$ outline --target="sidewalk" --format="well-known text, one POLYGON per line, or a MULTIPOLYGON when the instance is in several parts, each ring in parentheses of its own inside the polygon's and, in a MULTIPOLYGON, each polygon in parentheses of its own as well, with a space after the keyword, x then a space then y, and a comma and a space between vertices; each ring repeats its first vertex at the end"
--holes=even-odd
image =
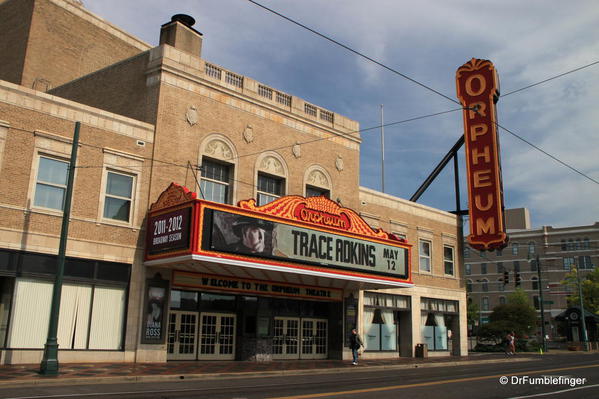
POLYGON ((523 361, 533 360, 541 356, 534 353, 524 353, 511 358, 502 353, 473 353, 466 357, 415 358, 406 358, 375 360, 362 360, 358 366, 352 366, 351 361, 331 360, 302 360, 259 362, 233 361, 176 361, 164 363, 109 363, 61 364, 58 376, 44 376, 39 374, 39 364, 0 366, 0 388, 31 385, 85 384, 192 379, 235 378, 290 374, 313 373, 316 369, 320 373, 336 373, 362 369, 439 367, 472 364, 523 361))

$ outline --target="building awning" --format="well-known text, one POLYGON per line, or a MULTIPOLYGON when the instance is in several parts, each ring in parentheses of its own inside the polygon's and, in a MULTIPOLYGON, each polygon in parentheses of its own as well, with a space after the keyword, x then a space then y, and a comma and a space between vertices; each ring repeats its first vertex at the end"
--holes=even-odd
POLYGON ((145 265, 169 268, 173 270, 252 281, 266 281, 303 286, 321 287, 348 290, 412 287, 410 260, 411 244, 381 230, 373 230, 357 213, 323 197, 304 198, 296 196, 284 197, 261 207, 256 206, 254 200, 241 201, 237 207, 197 199, 195 193, 173 183, 151 207, 148 218, 145 265))

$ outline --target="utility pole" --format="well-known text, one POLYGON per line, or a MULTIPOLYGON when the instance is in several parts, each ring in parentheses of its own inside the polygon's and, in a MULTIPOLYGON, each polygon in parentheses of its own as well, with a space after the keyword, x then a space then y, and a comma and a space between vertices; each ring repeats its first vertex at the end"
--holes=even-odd
POLYGON ((43 359, 40 365, 40 373, 46 375, 57 375, 59 370, 57 332, 58 328, 61 297, 65 259, 72 195, 80 127, 80 122, 76 122, 73 140, 70 162, 68 172, 68 180, 66 190, 59 248, 56 275, 53 291, 47 339, 44 349, 43 359))
POLYGON ((582 289, 579 272, 579 268, 577 266, 576 270, 576 274, 579 294, 580 307, 581 311, 581 317, 583 337, 583 341, 585 349, 585 351, 589 351, 588 342, 588 337, 585 318, 585 314, 583 296, 582 289))
POLYGON ((545 326, 544 308, 543 289, 541 270, 540 258, 538 254, 536 256, 536 262, 538 278, 539 286, 540 309, 541 315, 541 324, 542 344, 544 353, 548 352, 547 351, 546 333, 545 326))
POLYGON ((383 104, 380 105, 381 119, 381 173, 382 171, 381 180, 381 186, 382 186, 381 190, 384 194, 385 190, 385 171, 384 167, 385 155, 385 150, 384 146, 385 142, 384 133, 384 127, 383 108, 383 104))

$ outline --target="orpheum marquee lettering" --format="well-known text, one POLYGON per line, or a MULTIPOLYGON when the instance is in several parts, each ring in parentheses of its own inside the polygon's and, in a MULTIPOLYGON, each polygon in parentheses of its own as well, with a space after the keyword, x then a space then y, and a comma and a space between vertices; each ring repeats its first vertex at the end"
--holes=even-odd
POLYGON ((499 95, 499 81, 493 64, 487 60, 479 60, 474 58, 459 68, 456 73, 457 95, 463 106, 464 133, 466 156, 469 196, 470 233, 467 239, 471 247, 481 250, 488 250, 502 248, 507 244, 508 237, 505 232, 503 194, 499 147, 496 125, 496 109, 495 104, 499 95))

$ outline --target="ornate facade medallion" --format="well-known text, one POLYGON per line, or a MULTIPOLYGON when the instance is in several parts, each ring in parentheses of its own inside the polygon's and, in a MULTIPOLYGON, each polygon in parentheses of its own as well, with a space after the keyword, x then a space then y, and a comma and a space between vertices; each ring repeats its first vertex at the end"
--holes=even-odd
POLYGON ((253 129, 252 125, 248 124, 245 129, 243 133, 243 138, 248 144, 254 141, 254 136, 253 129))
POLYGON ((335 162, 335 165, 338 171, 343 171, 344 167, 344 163, 342 158, 339 154, 335 162))
POLYGON ((195 106, 191 105, 188 109, 186 113, 186 119, 188 123, 192 126, 198 123, 198 114, 195 106))
POLYGON ((292 148, 292 152, 295 157, 295 158, 299 158, 301 155, 301 147, 299 143, 300 142, 296 142, 296 143, 292 148))
POLYGON ((205 153, 209 155, 214 158, 226 160, 233 158, 233 153, 231 149, 228 144, 223 141, 218 139, 211 140, 206 146, 205 153))
POLYGON ((324 173, 322 171, 318 170, 312 170, 308 176, 307 183, 313 186, 318 187, 325 188, 329 188, 330 186, 328 179, 324 173))
POLYGON ((267 156, 261 161, 260 166, 260 170, 271 174, 278 175, 285 175, 283 166, 279 160, 273 156, 267 156))

